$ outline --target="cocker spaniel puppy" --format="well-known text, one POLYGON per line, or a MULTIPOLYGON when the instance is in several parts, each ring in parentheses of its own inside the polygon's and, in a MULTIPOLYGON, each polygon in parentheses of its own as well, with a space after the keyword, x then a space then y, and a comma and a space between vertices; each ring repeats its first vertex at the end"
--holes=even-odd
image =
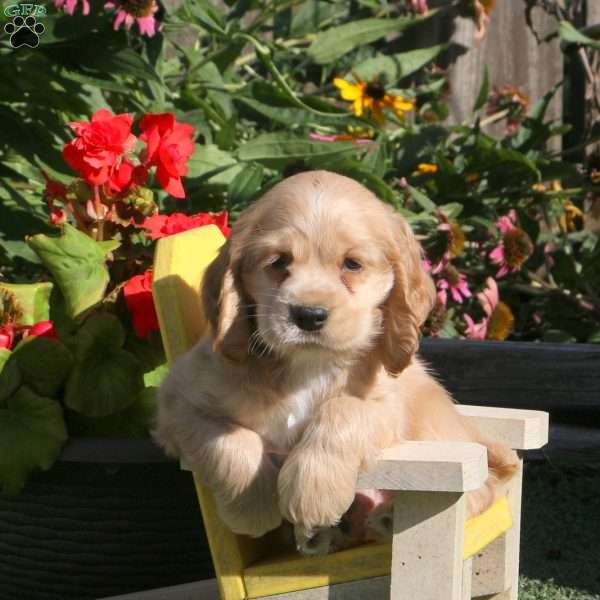
POLYGON ((481 489, 468 493, 468 514, 474 515, 489 507, 516 469, 516 456, 509 448, 486 440, 458 414, 448 393, 431 377, 416 355, 420 329, 432 306, 435 294, 433 282, 421 266, 421 249, 404 218, 354 180, 322 170, 297 174, 276 185, 240 215, 231 235, 205 274, 202 289, 203 306, 210 325, 208 335, 175 363, 160 391, 156 438, 172 454, 182 457, 214 493, 222 520, 235 532, 259 537, 288 520, 294 525, 297 547, 305 553, 324 552, 390 534, 391 495, 373 491, 354 496, 357 477, 381 449, 409 440, 476 441, 488 446, 489 478, 481 489))

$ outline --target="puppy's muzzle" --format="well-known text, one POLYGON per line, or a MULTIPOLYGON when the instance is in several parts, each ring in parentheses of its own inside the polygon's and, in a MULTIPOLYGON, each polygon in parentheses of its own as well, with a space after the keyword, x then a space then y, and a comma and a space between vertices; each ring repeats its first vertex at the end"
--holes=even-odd
POLYGON ((318 331, 324 326, 329 314, 328 310, 321 307, 316 307, 293 305, 289 307, 290 320, 301 329, 305 331, 318 331))

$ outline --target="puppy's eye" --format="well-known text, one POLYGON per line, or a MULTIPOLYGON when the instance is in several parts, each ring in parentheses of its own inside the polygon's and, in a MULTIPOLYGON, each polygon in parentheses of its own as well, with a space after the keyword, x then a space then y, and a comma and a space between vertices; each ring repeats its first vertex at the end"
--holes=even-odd
POLYGON ((281 270, 287 268, 291 264, 292 260, 291 256, 286 254, 282 254, 277 257, 272 261, 269 264, 270 267, 276 270, 281 270))
POLYGON ((351 258, 346 258, 343 263, 343 268, 350 271, 357 272, 362 270, 362 265, 357 261, 351 258))

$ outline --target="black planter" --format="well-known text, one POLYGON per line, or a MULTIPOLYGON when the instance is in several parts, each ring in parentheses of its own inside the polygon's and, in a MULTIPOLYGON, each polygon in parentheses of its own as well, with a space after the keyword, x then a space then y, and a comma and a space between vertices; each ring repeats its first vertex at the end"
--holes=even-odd
POLYGON ((189 582, 213 576, 213 569, 190 473, 180 471, 178 463, 167 459, 149 440, 81 440, 70 441, 53 469, 31 477, 23 493, 16 497, 0 496, 0 600, 84 600, 189 582))

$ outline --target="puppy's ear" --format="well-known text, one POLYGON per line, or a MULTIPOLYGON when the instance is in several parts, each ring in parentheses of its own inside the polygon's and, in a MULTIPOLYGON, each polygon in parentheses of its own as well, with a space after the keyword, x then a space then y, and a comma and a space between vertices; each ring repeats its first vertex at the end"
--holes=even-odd
POLYGON ((420 338, 420 328, 429 314, 435 302, 435 285, 422 266, 422 248, 415 238, 407 222, 398 213, 392 216, 393 240, 390 255, 394 273, 394 284, 383 308, 383 330, 379 347, 384 367, 391 375, 397 375, 409 364, 411 359, 418 349, 420 338))
POLYGON ((203 308, 211 329, 214 351, 235 362, 243 362, 247 357, 250 331, 247 316, 243 310, 241 296, 234 273, 235 267, 232 263, 232 243, 230 238, 221 248, 219 254, 208 267, 204 275, 202 286, 202 298, 203 308))

